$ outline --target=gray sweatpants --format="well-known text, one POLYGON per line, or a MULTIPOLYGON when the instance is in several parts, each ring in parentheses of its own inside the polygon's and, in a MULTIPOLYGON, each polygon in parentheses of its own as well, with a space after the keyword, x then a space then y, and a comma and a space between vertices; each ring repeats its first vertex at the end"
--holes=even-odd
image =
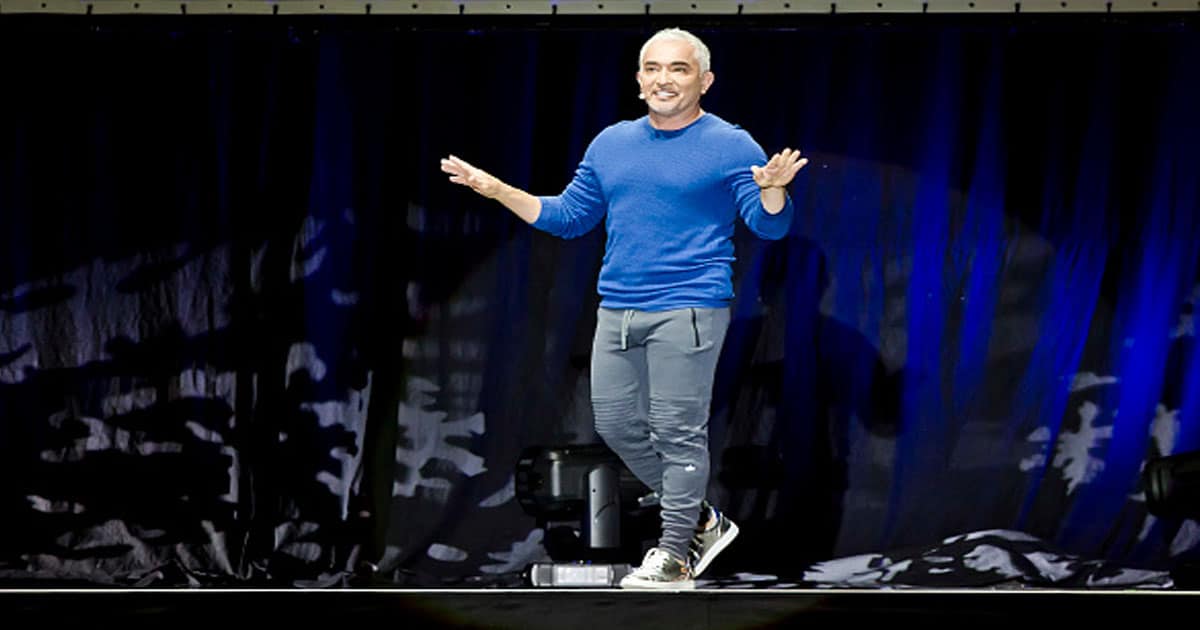
POLYGON ((705 496, 709 477, 708 417, 715 370, 730 318, 729 308, 689 308, 659 312, 600 308, 592 349, 591 390, 596 432, 641 481, 660 495, 662 534, 658 546, 680 558, 685 558, 699 518, 699 507, 705 496))

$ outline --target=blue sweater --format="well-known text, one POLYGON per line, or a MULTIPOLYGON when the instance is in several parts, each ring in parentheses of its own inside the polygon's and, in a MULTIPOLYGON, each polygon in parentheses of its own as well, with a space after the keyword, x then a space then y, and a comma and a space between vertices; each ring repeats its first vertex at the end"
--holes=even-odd
POLYGON ((540 197, 542 208, 534 227, 564 238, 580 237, 606 218, 607 242, 598 284, 602 307, 654 311, 691 307, 719 307, 728 305, 733 297, 731 263, 735 260, 732 238, 738 215, 754 234, 766 239, 778 239, 787 234, 794 210, 789 197, 782 212, 771 216, 763 207, 749 166, 766 164, 766 154, 746 131, 707 112, 684 129, 670 131, 654 130, 647 117, 617 123, 603 130, 590 144, 573 179, 561 195, 540 197))

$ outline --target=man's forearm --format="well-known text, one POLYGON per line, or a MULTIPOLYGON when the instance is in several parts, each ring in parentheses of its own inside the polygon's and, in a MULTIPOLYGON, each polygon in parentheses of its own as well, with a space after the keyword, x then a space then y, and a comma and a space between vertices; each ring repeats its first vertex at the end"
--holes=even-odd
POLYGON ((522 190, 506 184, 501 184, 501 190, 494 198, 527 223, 532 224, 539 218, 541 210, 541 203, 540 199, 522 190))
POLYGON ((786 188, 781 187, 774 187, 760 188, 760 196, 761 202, 767 213, 772 215, 779 214, 784 208, 786 204, 786 188))

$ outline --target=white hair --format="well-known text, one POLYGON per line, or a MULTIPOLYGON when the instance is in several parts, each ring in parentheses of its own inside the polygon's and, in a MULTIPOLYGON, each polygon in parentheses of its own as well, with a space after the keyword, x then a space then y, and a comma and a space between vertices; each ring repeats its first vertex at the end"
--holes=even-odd
POLYGON ((700 73, 709 72, 711 65, 711 56, 708 47, 695 35, 687 31, 677 28, 666 28, 657 32, 646 41, 641 48, 639 55, 639 70, 644 63, 646 53, 649 47, 653 42, 661 40, 673 40, 687 42, 693 46, 695 60, 699 66, 700 73))

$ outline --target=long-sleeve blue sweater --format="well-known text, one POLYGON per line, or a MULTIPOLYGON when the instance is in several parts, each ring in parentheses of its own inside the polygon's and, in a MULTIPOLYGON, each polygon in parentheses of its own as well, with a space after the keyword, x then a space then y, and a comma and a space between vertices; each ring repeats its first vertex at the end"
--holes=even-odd
POLYGON ((602 307, 654 311, 691 307, 721 307, 729 304, 733 297, 731 264, 734 260, 733 233, 739 215, 752 232, 765 239, 778 239, 787 234, 794 210, 790 196, 781 212, 773 216, 764 209, 749 166, 766 164, 766 154, 746 131, 708 112, 685 128, 669 131, 653 129, 648 117, 617 123, 603 130, 589 145, 572 181, 561 195, 540 197, 542 208, 534 227, 564 238, 580 237, 606 218, 607 242, 598 284, 602 307))

